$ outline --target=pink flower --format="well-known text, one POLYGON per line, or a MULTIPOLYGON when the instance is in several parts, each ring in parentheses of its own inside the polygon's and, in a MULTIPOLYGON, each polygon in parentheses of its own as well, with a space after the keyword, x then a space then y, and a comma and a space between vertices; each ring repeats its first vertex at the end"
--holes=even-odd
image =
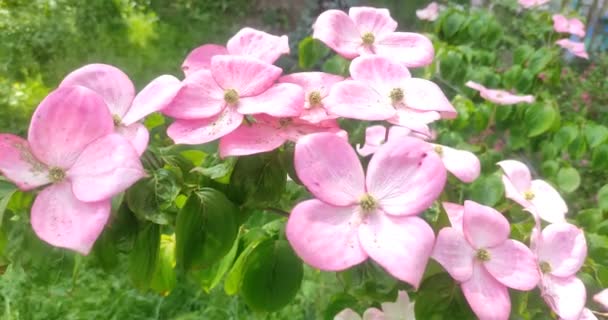
POLYGON ((586 53, 585 44, 582 42, 576 42, 569 39, 561 39, 555 42, 557 44, 563 48, 568 50, 570 53, 574 55, 582 58, 587 59, 589 58, 587 51, 586 53))
POLYGON ((539 285, 542 297, 555 313, 565 320, 579 320, 586 301, 586 290, 582 281, 576 278, 576 274, 583 264, 587 254, 587 247, 585 238, 582 230, 573 225, 566 223, 556 223, 549 225, 543 229, 542 233, 535 231, 536 235, 532 236, 533 241, 532 245, 537 254, 539 270, 541 271, 541 280, 539 285))
POLYGON ((411 77, 410 73, 406 67, 387 58, 378 56, 366 56, 357 58, 351 63, 350 68, 351 79, 340 82, 334 85, 325 101, 330 112, 343 117, 364 120, 387 120, 391 123, 406 127, 412 130, 425 133, 428 129, 427 124, 442 118, 452 118, 456 117, 456 111, 439 87, 433 82, 423 79, 411 77))
POLYGON ((593 300, 597 303, 601 305, 604 309, 608 310, 608 289, 605 289, 593 296, 593 300))
POLYGON ((315 124, 308 123, 297 118, 277 118, 265 115, 259 115, 254 118, 255 123, 250 123, 244 122, 239 128, 220 139, 219 149, 221 157, 247 155, 270 151, 279 147, 287 141, 297 142, 299 138, 308 134, 319 132, 345 133, 345 131, 341 130, 335 120, 328 120, 315 124))
MULTIPOLYGON (((480 175, 480 164, 479 160, 472 152, 454 149, 443 145, 427 143, 426 149, 440 156, 445 168, 459 179, 466 183, 474 181, 480 175)), ((386 128, 382 125, 366 127, 366 138, 364 147, 357 146, 357 152, 362 156, 367 156, 376 152, 385 141, 399 143, 403 138, 415 136, 415 134, 406 128, 394 126, 390 128, 387 141, 386 136, 386 128)))
POLYGON ((397 300, 394 302, 386 302, 381 304, 382 311, 376 308, 370 308, 365 311, 362 318, 355 312, 351 309, 345 309, 339 313, 334 318, 334 320, 415 320, 414 307, 414 303, 411 303, 408 295, 406 291, 399 291, 397 300))
POLYGON ((531 212, 536 219, 540 218, 551 223, 561 222, 565 221, 565 215, 568 210, 566 204, 559 194, 551 185, 544 181, 538 179, 532 180, 530 172, 527 166, 519 161, 511 160, 507 160, 496 163, 502 168, 504 174, 502 178, 505 189, 506 197, 518 203, 528 211, 531 212))
POLYGON ((286 228, 286 236, 297 254, 309 265, 322 270, 339 271, 361 263, 370 257, 398 279, 418 287, 434 243, 434 234, 429 225, 417 215, 429 207, 442 191, 446 180, 446 174, 438 155, 427 151, 424 141, 406 137, 398 143, 388 143, 378 150, 369 162, 366 176, 353 148, 343 139, 332 133, 316 133, 300 138, 295 148, 295 169, 301 181, 316 198, 299 203, 291 212, 286 228))
POLYGON ((110 198, 123 191, 145 175, 137 153, 129 142, 119 135, 113 134, 114 128, 112 116, 102 98, 91 90, 80 86, 61 87, 50 93, 39 105, 32 118, 27 140, 8 134, 0 134, 0 172, 22 190, 26 191, 47 185, 38 195, 33 204, 31 214, 31 224, 38 237, 54 246, 71 249, 87 255, 110 215, 111 205, 110 198))
POLYGON ((162 110, 163 113, 177 119, 169 127, 167 133, 176 143, 185 144, 200 144, 212 141, 222 137, 233 131, 241 125, 244 115, 259 114, 263 113, 276 117, 293 117, 301 114, 304 103, 304 91, 300 86, 290 83, 274 84, 282 72, 280 68, 251 57, 227 55, 216 55, 211 60, 210 70, 202 69, 187 76, 183 82, 183 86, 170 105, 162 110))
POLYGON ((377 55, 394 58, 407 67, 421 67, 430 64, 434 56, 434 50, 432 42, 426 37, 418 33, 396 32, 397 22, 392 19, 388 10, 365 7, 351 7, 348 14, 338 10, 329 10, 322 13, 317 19, 313 26, 314 31, 313 37, 318 39, 347 59, 352 59, 362 55, 377 55))
POLYGON ((439 6, 436 2, 432 2, 429 4, 424 8, 420 10, 416 10, 416 16, 421 20, 435 21, 437 18, 439 14, 439 6))
POLYGON ((539 275, 533 253, 523 243, 508 239, 510 228, 508 221, 501 213, 489 207, 478 204, 472 201, 465 201, 464 206, 444 202, 444 207, 450 218, 453 227, 442 228, 438 235, 432 257, 442 265, 453 278, 461 283, 462 290, 469 304, 476 315, 481 319, 508 319, 510 313, 511 305, 507 287, 519 290, 531 290, 536 286, 539 280, 539 275))
POLYGON ((226 47, 214 44, 206 44, 199 47, 190 52, 182 65, 182 69, 187 77, 188 76, 202 69, 209 69, 211 66, 211 60, 214 55, 233 55, 246 56, 258 59, 269 64, 273 64, 281 55, 290 53, 289 45, 287 36, 275 36, 262 31, 250 28, 243 28, 228 41, 226 47))
POLYGON ((598 319, 589 308, 584 308, 579 319, 577 320, 598 320, 598 319))
POLYGON ((523 7, 527 9, 534 7, 543 5, 551 1, 549 0, 519 0, 518 3, 523 7))
POLYGON ((532 103, 536 100, 533 96, 529 95, 522 96, 513 94, 505 90, 489 89, 480 84, 476 83, 472 81, 468 81, 465 85, 468 87, 480 92, 480 96, 485 99, 491 102, 502 105, 510 105, 520 103, 532 103))
POLYGON ((140 121, 148 115, 161 109, 168 105, 181 87, 180 81, 175 77, 168 75, 164 75, 155 79, 149 84, 136 96, 133 84, 127 75, 114 66, 103 64, 89 64, 74 71, 67 75, 61 83, 59 87, 82 86, 92 90, 103 98, 113 117, 116 132, 128 139, 140 155, 147 149, 149 134, 145 127, 140 121))
POLYGON ((562 33, 569 33, 580 37, 584 37, 586 32, 585 31, 585 26, 582 21, 576 18, 569 19, 564 16, 560 14, 557 14, 552 17, 554 24, 554 31, 562 33))
POLYGON ((344 80, 343 77, 331 74, 320 72, 304 72, 300 73, 295 73, 284 76, 278 79, 278 82, 294 83, 302 87, 305 92, 305 98, 304 109, 299 118, 311 123, 318 123, 325 120, 331 119, 335 119, 339 116, 330 114, 326 105, 325 104, 325 99, 329 93, 332 86, 337 83, 344 80))

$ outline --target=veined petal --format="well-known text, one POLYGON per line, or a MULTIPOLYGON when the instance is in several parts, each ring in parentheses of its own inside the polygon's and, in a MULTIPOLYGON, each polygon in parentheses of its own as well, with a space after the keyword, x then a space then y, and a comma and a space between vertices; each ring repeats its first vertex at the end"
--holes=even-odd
POLYGON ((249 124, 245 124, 245 123, 227 135, 221 138, 219 146, 220 155, 222 158, 230 156, 237 156, 248 155, 265 152, 273 150, 281 146, 287 139, 281 134, 281 130, 270 126, 257 123, 249 124))
POLYGON ((354 22, 345 12, 338 10, 327 10, 319 15, 313 26, 313 37, 320 40, 343 57, 350 59, 357 57, 359 55, 358 50, 363 43, 361 35, 354 22))
POLYGON ((386 99, 390 99, 391 90, 396 89, 401 89, 401 85, 404 80, 411 77, 409 70, 404 66, 391 59, 385 57, 374 55, 365 55, 357 58, 353 60, 349 68, 352 79, 363 83, 371 87, 381 95, 384 95, 386 99))
POLYGON ((536 259, 530 249, 520 242, 514 240, 508 239, 501 245, 487 249, 490 256, 490 260, 484 263, 486 270, 497 280, 506 286, 514 289, 527 291, 535 288, 539 281, 540 276, 536 259))
POLYGON ((434 57, 434 50, 432 42, 426 37, 418 33, 400 32, 394 32, 379 39, 378 40, 374 47, 375 53, 382 56, 394 58, 409 68, 420 67, 428 65, 431 63, 434 57))
POLYGON ((375 37, 379 38, 392 33, 397 29, 397 22, 391 17, 388 9, 367 7, 351 7, 349 10, 349 16, 353 21, 362 35, 367 32, 372 33, 375 37))
POLYGON ((105 200, 125 190, 145 175, 139 156, 131 144, 124 138, 117 134, 111 134, 97 140, 92 143, 84 150, 71 168, 67 171, 66 175, 72 182, 72 189, 75 197, 81 201, 90 202, 105 200))
POLYGON ((574 276, 562 278, 554 276, 546 273, 542 278, 541 285, 541 293, 545 301, 560 318, 566 320, 578 320, 584 308, 586 300, 586 290, 582 281, 574 276))
POLYGON ((497 163, 501 168, 508 179, 518 192, 521 193, 528 191, 531 186, 531 181, 532 181, 530 172, 527 166, 521 162, 514 160, 505 160, 497 163))
POLYGON ((303 261, 316 268, 328 271, 336 271, 343 270, 367 260, 367 255, 360 245, 358 234, 360 215, 357 206, 335 207, 315 199, 299 203, 291 212, 286 227, 286 236, 294 250, 303 261))
POLYGON ((27 141, 17 136, 9 134, 0 134, 0 174, 4 175, 9 180, 17 185, 22 191, 27 191, 46 184, 50 182, 48 168, 44 164, 37 160, 31 152, 27 141))
POLYGON ((476 249, 482 249, 496 246, 501 244, 507 240, 510 233, 510 226, 508 221, 501 213, 490 207, 476 203, 467 199, 464 203, 463 228, 464 235, 468 242, 476 249))
POLYGON ((299 116, 302 112, 304 105, 304 91, 300 86, 289 83, 280 83, 274 85, 265 91, 257 95, 240 99, 238 105, 238 111, 242 114, 256 114, 263 113, 277 117, 286 117, 299 116))
POLYGON ((434 145, 435 151, 440 150, 439 152, 446 169, 463 182, 469 183, 475 180, 480 175, 480 161, 472 152, 454 149, 446 146, 434 145))
POLYGON ((228 54, 228 50, 224 46, 213 44, 206 44, 196 48, 190 52, 183 63, 181 67, 186 77, 202 69, 209 69, 211 64, 211 58, 216 55, 224 55, 228 54))
POLYGON ((509 294, 507 288, 496 280, 493 276, 489 274, 481 263, 475 261, 472 276, 468 281, 461 283, 462 291, 473 311, 481 320, 508 320, 511 309, 511 304, 509 294))
POLYGON ((327 203, 338 206, 353 205, 358 203, 360 199, 365 193, 365 181, 363 169, 355 152, 345 139, 331 133, 317 133, 301 137, 296 145, 295 152, 294 165, 299 178, 312 194, 319 199, 327 203))
POLYGON ((127 112, 135 95, 135 89, 132 82, 126 74, 119 69, 113 66, 104 64, 89 64, 78 69, 67 75, 61 83, 59 87, 74 86, 83 86, 93 91, 101 96, 112 114, 122 118, 127 112))
POLYGON ((70 249, 85 255, 89 253, 95 241, 101 233, 110 215, 112 201, 108 200, 97 202, 82 202, 74 196, 70 183, 64 182, 59 184, 51 185, 40 192, 34 202, 31 212, 31 223, 34 231, 40 239, 54 246, 70 249))
POLYGON ((404 96, 404 105, 410 108, 421 111, 432 111, 439 112, 443 118, 451 119, 456 117, 457 113, 451 103, 446 97, 439 86, 429 80, 417 78, 409 78, 403 80, 404 96))
POLYGON ((278 82, 282 83, 284 82, 297 84, 303 88, 307 97, 313 92, 318 92, 322 98, 326 97, 329 93, 332 86, 337 83, 344 80, 344 77, 332 74, 321 72, 301 72, 299 73, 294 73, 283 76, 278 79, 278 82))
POLYGON ((442 202, 442 205, 447 215, 449 220, 452 227, 453 228, 462 233, 463 233, 463 227, 462 229, 463 222, 464 210, 464 206, 454 203, 446 202, 442 202))
POLYGON ((386 215, 380 209, 370 214, 360 227, 359 234, 361 245, 370 257, 395 277, 417 288, 422 278, 427 263, 432 251, 435 238, 432 229, 425 221, 417 217, 397 217, 386 215))
POLYGON ((128 126, 118 126, 115 131, 122 136, 130 142, 133 147, 140 156, 144 153, 147 148, 149 140, 149 133, 146 127, 141 123, 135 123, 128 126))
POLYGON ((585 260, 587 253, 587 246, 583 231, 574 225, 567 223, 553 223, 544 228, 542 232, 542 239, 538 248, 538 261, 549 263, 551 269, 550 273, 555 276, 562 277, 574 276, 582 266, 585 260))
POLYGON ((51 92, 40 104, 32 117, 28 135, 28 141, 35 157, 50 167, 69 168, 87 145, 93 141, 114 131, 113 119, 108 108, 100 95, 82 86, 65 86, 51 92))
POLYGON ((369 193, 376 198, 380 206, 385 212, 395 215, 416 215, 427 209, 443 190, 446 180, 446 172, 442 162, 437 154, 429 151, 427 143, 415 138, 405 137, 399 141, 390 141, 382 146, 373 156, 367 168, 366 186, 369 193))
POLYGON ((456 281, 463 282, 469 280, 472 275, 475 252, 471 246, 464 237, 461 231, 455 228, 451 228, 447 227, 440 230, 435 245, 432 255, 432 258, 441 264, 456 281))
POLYGON ((267 63, 272 64, 283 54, 289 54, 290 50, 287 36, 275 36, 262 31, 247 27, 242 29, 230 39, 227 44, 228 52, 232 55, 240 55, 253 57, 267 63))
POLYGON ((239 113, 231 107, 226 107, 219 115, 209 118, 197 120, 177 120, 170 125, 167 130, 167 135, 177 144, 200 144, 213 141, 222 137, 233 131, 240 126, 243 120, 243 115, 239 113))
POLYGON ((363 147, 360 147, 360 145, 357 145, 357 151, 361 156, 365 156, 369 155, 373 153, 385 142, 386 138, 386 127, 379 125, 371 126, 366 128, 365 135, 365 143, 363 147))
POLYGON ((213 77, 217 83, 222 89, 227 90, 234 89, 238 93, 239 97, 249 97, 257 95, 265 91, 271 87, 279 77, 282 72, 282 69, 252 57, 244 56, 219 55, 212 57, 211 72, 213 77))
POLYGON ((542 180, 532 180, 530 190, 534 197, 529 201, 533 206, 533 210, 544 220, 551 223, 564 222, 565 220, 565 215, 568 210, 567 206, 560 194, 548 183, 542 180))
POLYGON ((361 82, 353 80, 346 80, 336 84, 332 88, 329 95, 325 100, 325 104, 330 112, 343 117, 362 120, 385 120, 394 116, 396 112, 392 105, 388 96, 383 96, 372 88, 361 82))
POLYGON ((184 120, 192 120, 210 117, 214 116, 221 112, 226 105, 224 98, 224 92, 216 82, 209 70, 203 69, 190 74, 183 81, 179 90, 168 105, 162 109, 162 113, 171 117, 184 120))
POLYGON ((125 116, 122 119, 122 123, 127 126, 143 119, 150 114, 158 111, 166 107, 171 103, 182 87, 182 83, 176 77, 169 75, 163 75, 154 79, 145 87, 141 91, 134 99, 132 104, 125 116))

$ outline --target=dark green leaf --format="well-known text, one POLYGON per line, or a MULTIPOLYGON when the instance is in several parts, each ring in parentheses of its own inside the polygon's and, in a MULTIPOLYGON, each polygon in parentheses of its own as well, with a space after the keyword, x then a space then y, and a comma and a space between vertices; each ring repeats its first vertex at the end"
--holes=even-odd
POLYGON ((495 175, 484 176, 480 177, 471 184, 470 189, 470 199, 479 203, 489 206, 493 206, 497 204, 502 198, 504 193, 504 187, 501 179, 499 175, 493 174, 495 175))
POLYGON ((243 276, 243 272, 245 264, 251 253, 258 245, 268 239, 268 235, 260 229, 257 229, 261 232, 254 232, 255 235, 251 237, 250 241, 245 243, 245 248, 240 254, 237 259, 232 266, 226 277, 224 284, 224 290, 228 295, 232 295, 236 294, 239 290, 241 286, 243 276))
POLYGON ((147 288, 150 284, 156 268, 160 246, 160 225, 149 223, 144 228, 139 231, 132 251, 129 258, 129 273, 134 285, 140 288, 147 288))
POLYGON ((598 206, 601 210, 608 211, 608 184, 607 184, 602 187, 598 190, 597 196, 598 206))
POLYGON ((608 139, 608 130, 605 126, 592 124, 589 124, 584 127, 583 132, 584 130, 585 137, 590 148, 593 148, 600 145, 608 139))
POLYGON ((329 53, 329 48, 320 41, 309 36, 305 38, 299 43, 298 48, 298 55, 299 67, 304 70, 310 69, 316 65, 320 59, 329 53))
POLYGON ((334 55, 325 62, 322 67, 322 71, 325 72, 338 75, 346 76, 348 73, 350 62, 351 61, 347 60, 339 55, 334 55))
POLYGON ((527 128, 527 137, 534 137, 542 134, 549 130, 558 116, 558 114, 554 107, 549 104, 536 104, 528 106, 525 115, 524 121, 527 128))
POLYGON ((157 292, 166 295, 174 288, 176 283, 175 260, 175 238, 176 237, 162 234, 160 242, 160 251, 159 253, 155 271, 151 281, 151 288, 157 292))
POLYGON ((277 152, 241 157, 239 158, 232 174, 230 186, 232 190, 232 194, 239 202, 248 204, 270 202, 278 201, 285 189, 287 174, 281 165, 277 152))
POLYGON ((439 273, 425 280, 420 287, 416 301, 414 306, 416 319, 460 319, 458 320, 477 319, 468 306, 463 296, 457 283, 446 273, 439 273))

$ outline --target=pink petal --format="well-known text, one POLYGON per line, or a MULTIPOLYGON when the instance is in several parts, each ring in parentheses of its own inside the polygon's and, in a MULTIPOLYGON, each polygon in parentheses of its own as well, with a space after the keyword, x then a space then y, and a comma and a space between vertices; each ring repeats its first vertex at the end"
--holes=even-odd
POLYGON ((298 73, 294 73, 280 77, 277 82, 284 82, 297 84, 303 88, 308 99, 309 94, 316 91, 320 93, 321 97, 326 97, 329 93, 331 87, 335 84, 344 80, 344 77, 332 74, 321 72, 302 72, 298 73))
POLYGON ((400 141, 403 138, 412 136, 413 132, 409 129, 404 127, 395 126, 391 126, 389 130, 388 137, 388 141, 392 141, 396 139, 400 141))
POLYGON ((530 95, 516 95, 504 90, 488 89, 480 92, 481 97, 491 102, 502 105, 509 105, 521 103, 533 103, 535 100, 534 96, 530 95))
POLYGON ((429 151, 426 142, 413 138, 405 137, 400 141, 392 141, 385 144, 374 154, 368 166, 366 183, 368 192, 377 199, 381 208, 387 213, 397 215, 416 215, 427 209, 443 190, 446 180, 446 171, 438 155, 429 151))
POLYGON ((538 261, 549 263, 551 269, 550 273, 555 276, 562 277, 566 277, 575 275, 583 265, 587 254, 587 246, 583 231, 574 225, 567 223, 553 223, 544 228, 542 232, 542 239, 538 248, 538 261))
POLYGON ((323 132, 327 132, 335 134, 348 141, 347 133, 338 126, 337 122, 332 120, 328 120, 319 123, 313 124, 303 121, 298 118, 292 118, 288 124, 284 125, 278 124, 282 129, 281 135, 282 135, 291 141, 296 142, 302 137, 309 134, 323 132))
POLYGON ((365 193, 365 181, 363 170, 356 154, 347 141, 332 133, 315 133, 301 138, 296 145, 295 152, 294 165, 299 178, 314 196, 327 203, 338 206, 353 205, 358 203, 360 199, 365 193))
POLYGON ((520 242, 509 239, 500 245, 487 249, 490 256, 490 260, 484 263, 486 270, 501 283, 506 286, 514 289, 527 291, 535 288, 539 281, 540 276, 536 259, 530 249, 520 242))
POLYGON ((406 291, 400 290, 398 293, 397 301, 393 302, 387 302, 381 303, 382 309, 387 319, 383 318, 379 320, 385 320, 392 319, 397 320, 402 319, 409 320, 413 320, 415 316, 414 311, 414 304, 410 302, 409 296, 406 291))
POLYGON ((488 90, 484 86, 478 83, 472 81, 468 81, 464 84, 468 87, 473 89, 477 91, 483 91, 488 90))
POLYGON ((593 298, 594 301, 599 304, 606 310, 608 310, 608 289, 605 289, 600 292, 594 295, 593 298))
POLYGON ((167 130, 167 135, 177 144, 200 144, 216 140, 230 133, 240 126, 243 120, 243 115, 239 113, 231 107, 226 107, 219 115, 209 118, 197 120, 177 120, 170 125, 167 130))
POLYGON ((224 100, 224 93, 223 89, 219 87, 209 70, 200 70, 190 74, 182 83, 181 87, 172 100, 162 111, 164 114, 178 119, 189 120, 211 117, 220 113, 226 104, 224 100))
POLYGON ((416 10, 416 15, 420 20, 435 21, 437 18, 439 14, 439 7, 437 3, 436 2, 432 2, 424 8, 420 10, 416 10))
POLYGON ((589 308, 584 308, 579 319, 577 320, 598 320, 598 319, 589 308))
POLYGON ((564 16, 560 14, 557 14, 552 16, 553 21, 554 25, 554 30, 557 32, 568 32, 569 30, 569 24, 568 19, 564 16))
POLYGON ((379 209, 370 214, 360 227, 359 232, 360 243, 367 254, 389 273, 398 279, 408 283, 417 288, 422 278, 427 263, 432 251, 435 238, 432 229, 425 221, 417 217, 392 217, 385 214, 379 209))
POLYGON ((116 127, 116 132, 122 136, 130 142, 133 147, 140 156, 144 153, 147 148, 149 140, 149 133, 147 129, 143 124, 139 123, 135 123, 128 126, 120 126, 116 127))
POLYGON ((541 293, 546 303, 550 306, 553 311, 559 315, 561 319, 568 320, 578 320, 584 308, 586 300, 586 290, 584 285, 581 280, 573 276, 564 278, 552 276, 547 274, 543 276, 541 283, 541 293))
POLYGON ((377 125, 373 126, 366 127, 365 136, 365 143, 363 147, 360 147, 360 145, 357 145, 357 151, 361 156, 365 156, 369 155, 373 153, 385 142, 386 138, 386 128, 381 125, 377 125))
POLYGON ((397 22, 391 17, 388 9, 380 9, 369 7, 351 7, 349 10, 349 15, 357 27, 361 35, 370 32, 377 38, 379 38, 392 33, 397 29, 397 22))
POLYGON ((59 87, 74 86, 83 86, 93 91, 101 96, 106 103, 112 115, 118 116, 122 118, 127 112, 135 95, 135 89, 132 82, 126 74, 119 69, 113 66, 104 64, 89 64, 78 69, 67 75, 61 83, 59 87))
POLYGON ((434 83, 428 80, 417 78, 404 79, 403 83, 405 96, 404 103, 406 107, 422 111, 435 111, 440 113, 442 117, 450 119, 456 117, 457 113, 455 109, 439 87, 434 83))
POLYGON ((535 196, 529 201, 534 207, 530 209, 547 222, 554 223, 565 221, 565 214, 567 213, 568 209, 566 204, 558 192, 553 187, 543 180, 533 180, 531 184, 530 190, 535 196))
POLYGON ((299 116, 303 110, 304 104, 304 91, 300 86, 289 83, 280 83, 274 85, 265 91, 255 96, 240 99, 238 105, 238 112, 242 114, 256 114, 263 113, 277 117, 284 117, 299 116))
POLYGON ((385 320, 387 319, 384 314, 383 312, 376 308, 369 308, 364 312, 362 320, 385 320))
POLYGON ((436 151, 438 146, 442 150, 440 155, 447 170, 450 172, 463 182, 469 183, 475 180, 480 175, 480 161, 472 152, 455 149, 445 146, 434 145, 436 151))
POLYGON ((78 86, 68 86, 59 88, 48 95, 40 104, 32 117, 28 135, 28 141, 35 157, 50 167, 69 168, 87 145, 93 141, 114 131, 113 119, 106 105, 100 95, 84 87, 78 86))
POLYGON ((463 236, 461 231, 455 228, 448 228, 450 227, 441 229, 438 235, 432 255, 432 258, 441 264, 456 281, 463 282, 469 280, 472 276, 475 253, 473 249, 463 236))
POLYGON ((481 320, 508 320, 511 309, 511 304, 509 294, 507 288, 501 284, 488 273, 481 263, 475 262, 472 277, 467 281, 461 284, 462 291, 473 311, 481 320))
POLYGON ((242 29, 229 40, 227 44, 228 52, 232 55, 238 55, 254 57, 272 65, 281 55, 290 53, 289 45, 287 36, 275 36, 262 31, 246 27, 242 29))
POLYGON ((313 26, 313 37, 320 40, 343 57, 350 59, 357 57, 359 48, 363 43, 361 35, 354 22, 345 12, 338 10, 328 10, 320 14, 313 26))
POLYGON ((395 32, 383 37, 376 42, 374 48, 376 54, 395 59, 404 65, 409 68, 422 67, 430 64, 434 57, 434 48, 432 42, 426 37, 418 33, 400 32, 395 32))
POLYGON ((515 188, 518 193, 522 193, 528 190, 531 186, 531 175, 529 170, 527 166, 521 162, 514 160, 505 160, 497 163, 501 168, 508 179, 515 188))
POLYGON ((379 94, 390 100, 390 92, 395 88, 400 88, 403 81, 411 77, 409 70, 404 66, 388 58, 379 56, 372 55, 359 57, 353 60, 349 68, 352 79, 356 80, 373 88, 379 94))
POLYGON ((585 26, 583 22, 576 18, 573 18, 569 20, 569 32, 582 38, 584 37, 586 33, 585 26))
POLYGON ((315 199, 301 202, 291 211, 286 227, 286 236, 294 250, 303 261, 316 268, 327 271, 336 271, 343 270, 367 260, 367 255, 360 245, 358 237, 358 230, 360 222, 360 215, 356 206, 335 207, 315 199))
POLYGON ((464 235, 467 240, 474 248, 479 249, 493 247, 501 244, 507 240, 510 232, 510 226, 508 221, 501 213, 490 207, 476 203, 467 199, 464 203, 463 228, 464 235))
POLYGON ((449 220, 452 227, 462 233, 464 231, 462 230, 464 211, 464 206, 454 203, 446 202, 442 202, 442 205, 447 215, 449 220))
POLYGON ((5 176, 9 180, 17 185, 22 190, 27 191, 46 184, 50 182, 48 168, 34 157, 31 152, 27 141, 17 136, 9 134, 0 134, 0 174, 5 176))
POLYGON ((150 114, 158 111, 168 106, 179 92, 182 87, 182 83, 176 78, 170 75, 162 75, 151 81, 134 99, 132 104, 126 115, 122 118, 122 123, 128 126, 136 122, 141 120, 150 114))
POLYGON ((304 107, 305 108, 299 116, 298 118, 304 121, 308 122, 312 124, 318 124, 324 121, 336 119, 340 116, 332 114, 322 106, 313 107, 308 109, 306 109, 308 102, 305 102, 304 107))
POLYGON ((34 231, 40 239, 54 246, 71 249, 85 255, 89 253, 95 241, 102 231, 110 215, 111 205, 109 200, 97 202, 82 202, 73 195, 70 183, 65 182, 47 187, 40 192, 34 202, 31 212, 31 223, 34 231))
POLYGON ((96 140, 85 149, 71 168, 67 171, 66 175, 72 182, 72 189, 75 197, 81 201, 92 202, 108 199, 117 194, 124 191, 138 180, 146 175, 145 174, 138 155, 135 150, 129 142, 121 136, 117 134, 112 134, 96 140))
POLYGON ((282 69, 273 65, 264 62, 252 57, 224 55, 219 55, 212 58, 211 67, 211 72, 215 80, 220 87, 225 90, 233 89, 236 90, 240 97, 248 97, 257 95, 269 89, 279 77, 282 72, 282 69))
POLYGON ((250 124, 244 123, 238 128, 227 135, 221 138, 219 148, 221 157, 249 155, 273 150, 281 146, 287 139, 281 134, 281 130, 270 126, 256 123, 250 124))
POLYGON ((211 64, 211 58, 216 55, 224 55, 229 54, 227 50, 224 46, 213 44, 206 44, 196 48, 190 52, 183 63, 181 67, 186 77, 201 69, 209 69, 211 64))
POLYGON ((325 103, 329 111, 334 114, 344 117, 362 120, 385 120, 390 118, 395 115, 395 111, 388 96, 382 95, 367 85, 361 82, 352 80, 346 80, 336 84, 332 88, 329 96, 325 99, 325 103))
POLYGON ((579 42, 573 41, 569 39, 561 39, 555 42, 557 44, 563 48, 566 49, 572 54, 579 57, 583 58, 588 59, 588 55, 585 48, 585 44, 583 42, 579 42))
POLYGON ((440 119, 441 117, 439 113, 434 111, 428 112, 423 112, 403 107, 397 108, 395 116, 387 120, 390 123, 395 125, 402 126, 410 130, 425 136, 430 136, 431 134, 428 124, 440 119))
POLYGON ((333 320, 362 320, 360 316, 354 311, 351 309, 347 308, 336 314, 333 320))

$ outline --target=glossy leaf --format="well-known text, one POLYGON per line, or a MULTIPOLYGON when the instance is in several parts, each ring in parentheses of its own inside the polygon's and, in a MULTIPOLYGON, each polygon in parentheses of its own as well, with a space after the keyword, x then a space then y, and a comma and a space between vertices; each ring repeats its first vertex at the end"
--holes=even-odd
POLYGON ((160 225, 149 223, 140 230, 135 241, 133 249, 129 257, 129 273, 134 285, 142 289, 150 287, 149 286, 157 266, 160 247, 160 225))

